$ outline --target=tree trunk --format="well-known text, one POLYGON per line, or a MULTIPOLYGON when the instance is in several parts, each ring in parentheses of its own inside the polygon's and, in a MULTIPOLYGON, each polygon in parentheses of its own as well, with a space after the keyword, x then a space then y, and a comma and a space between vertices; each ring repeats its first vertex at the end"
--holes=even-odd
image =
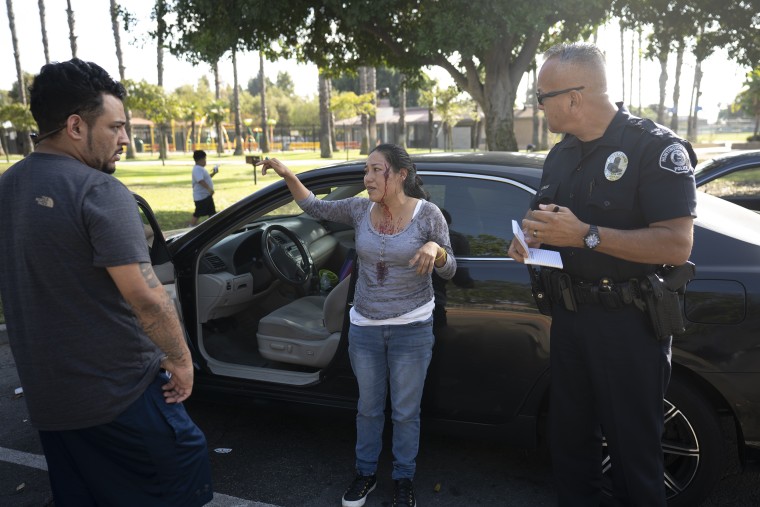
POLYGON ((165 160, 167 159, 168 151, 168 138, 166 124, 160 124, 158 128, 159 128, 159 157, 162 161, 162 165, 165 165, 165 160))
MULTIPOLYGON (((330 136, 332 151, 335 152, 339 151, 337 144, 337 139, 335 130, 334 115, 331 109, 329 112, 329 124, 330 136)), ((332 83, 331 79, 327 79, 326 83, 328 95, 328 104, 331 104, 332 94, 332 83)), ((344 147, 346 150, 347 148, 345 145, 344 147)))
POLYGON ((72 56, 72 58, 77 58, 77 38, 75 34, 75 22, 74 13, 71 6, 71 0, 67 0, 67 17, 69 29, 69 38, 72 56))
POLYGON ((319 73, 319 106, 320 128, 319 134, 320 150, 320 154, 321 158, 332 158, 332 143, 330 137, 330 119, 329 86, 328 79, 321 70, 319 73))
MULTIPOLYGON (((7 12, 12 39, 13 50, 18 82, 19 96, 23 105, 26 106, 28 103, 25 83, 23 78, 23 74, 17 37, 16 33, 15 18, 13 10, 12 0, 7 0, 7 12)), ((28 130, 25 128, 18 133, 22 136, 23 142, 23 153, 25 157, 35 151, 28 130)))
POLYGON ((43 48, 46 65, 50 63, 49 51, 49 47, 47 33, 45 15, 45 4, 44 0, 38 0, 38 4, 41 27, 41 31, 43 48))
POLYGON ((399 111, 398 134, 398 144, 405 149, 407 148, 406 137, 407 124, 406 123, 406 113, 407 109, 406 105, 407 99, 405 78, 402 74, 399 90, 399 111))
POLYGON ((658 59, 660 63, 661 71, 659 81, 659 100, 657 112, 657 124, 664 124, 664 120, 665 106, 664 106, 666 94, 666 87, 668 75, 667 74, 667 66, 668 52, 667 48, 663 48, 658 55, 658 59))
MULTIPOLYGON (((218 101, 221 97, 221 84, 219 72, 218 60, 213 63, 213 68, 215 88, 215 99, 218 101)), ((222 125, 220 121, 216 121, 215 125, 217 141, 217 153, 221 156, 224 152, 223 144, 224 144, 222 129, 222 125)))
POLYGON ((631 41, 630 54, 629 82, 629 95, 628 102, 629 108, 633 109, 633 89, 634 71, 635 63, 634 59, 635 53, 635 40, 632 35, 631 41))
POLYGON ((697 139, 698 135, 697 121, 698 121, 699 102, 702 75, 701 66, 702 60, 697 60, 695 68, 693 91, 693 107, 690 114, 687 131, 687 138, 690 142, 695 143, 697 139))
MULTIPOLYGON (((373 149, 377 143, 377 123, 376 110, 372 114, 368 115, 368 132, 369 150, 373 149)), ((376 67, 367 67, 367 84, 369 92, 373 93, 373 97, 371 103, 375 108, 378 104, 377 95, 376 72, 376 67)))
POLYGON ((165 0, 156 0, 155 5, 156 27, 157 57, 157 85, 163 87, 163 83, 164 67, 163 63, 164 51, 164 45, 167 29, 166 23, 164 19, 166 12, 166 4, 165 0))
POLYGON ((238 75, 236 53, 236 49, 232 49, 233 80, 234 86, 233 100, 235 127, 235 144, 234 155, 243 155, 242 130, 241 113, 240 109, 238 75))
POLYGON ((0 125, 0 156, 4 156, 6 159, 6 163, 10 163, 8 148, 6 144, 6 132, 4 128, 0 125))
POLYGON ((621 19, 619 24, 620 28, 620 36, 621 68, 621 101, 625 102, 625 51, 624 36, 625 32, 624 29, 623 20, 621 19))
POLYGON ((638 115, 641 116, 642 112, 642 61, 643 57, 642 44, 642 35, 643 31, 640 27, 638 30, 638 115))
POLYGON ((679 121, 678 112, 678 106, 680 98, 680 80, 683 62, 684 50, 685 43, 682 39, 678 44, 676 66, 674 79, 673 100, 672 117, 671 115, 670 129, 677 134, 679 121))
MULTIPOLYGON (((125 77, 125 67, 123 63, 123 56, 121 47, 119 21, 118 16, 119 12, 116 0, 110 0, 110 9, 112 28, 114 36, 115 45, 120 81, 124 83, 125 77)), ((135 159, 135 146, 134 139, 132 135, 131 115, 131 111, 126 108, 125 113, 126 121, 125 128, 129 141, 127 145, 127 150, 126 159, 135 159)))
POLYGON ((13 8, 12 0, 6 0, 8 17, 12 40, 17 77, 19 97, 22 104, 27 105, 26 87, 24 82, 17 36, 16 32, 15 19, 13 8))
POLYGON ((262 153, 270 153, 269 136, 269 130, 267 110, 266 91, 266 82, 264 70, 264 58, 263 51, 259 51, 260 59, 260 70, 259 74, 260 80, 260 84, 262 124, 262 133, 260 147, 262 153))
MULTIPOLYGON (((369 152, 368 148, 369 144, 369 119, 367 114, 363 113, 361 115, 361 123, 362 135, 360 147, 360 155, 367 155, 369 152)), ((359 67, 359 89, 360 95, 368 93, 367 67, 359 67)))
POLYGON ((483 108, 485 117, 486 129, 486 142, 488 151, 517 151, 518 147, 514 131, 514 105, 516 97, 516 90, 510 74, 506 59, 502 57, 494 57, 489 60, 488 72, 485 79, 483 108))

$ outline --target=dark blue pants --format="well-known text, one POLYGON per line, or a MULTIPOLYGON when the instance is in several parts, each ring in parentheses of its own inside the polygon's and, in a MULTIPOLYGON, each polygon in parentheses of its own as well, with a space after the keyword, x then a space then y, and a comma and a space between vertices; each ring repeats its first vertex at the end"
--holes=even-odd
POLYGON ((611 459, 614 501, 619 505, 656 507, 665 505, 664 471, 661 441, 664 426, 663 399, 670 376, 671 340, 656 341, 647 316, 631 304, 618 311, 607 311, 597 304, 584 304, 574 313, 554 305, 551 329, 551 387, 549 440, 560 506, 599 506, 601 488, 602 432, 606 438, 611 459))
POLYGON ((181 404, 167 404, 164 400, 161 387, 168 379, 162 372, 140 398, 113 422, 85 429, 65 431, 39 431, 47 462, 52 490, 56 507, 83 507, 108 506, 141 507, 164 506, 187 507, 200 506, 209 502, 213 496, 208 452, 204 435, 191 419, 181 404))

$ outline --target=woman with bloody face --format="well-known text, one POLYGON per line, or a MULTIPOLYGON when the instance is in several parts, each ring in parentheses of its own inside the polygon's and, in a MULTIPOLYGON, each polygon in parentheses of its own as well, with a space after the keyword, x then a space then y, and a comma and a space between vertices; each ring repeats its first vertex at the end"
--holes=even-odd
POLYGON ((318 200, 284 164, 275 158, 261 161, 263 175, 270 168, 283 178, 299 206, 309 215, 354 226, 359 265, 353 306, 350 312, 349 356, 359 387, 356 454, 356 476, 342 498, 343 507, 361 507, 376 484, 376 468, 382 445, 386 398, 390 387, 393 429, 392 449, 394 458, 392 476, 396 484, 392 506, 415 506, 413 482, 419 443, 420 405, 426 373, 432 356, 434 295, 431 277, 433 270, 444 279, 452 278, 457 268, 450 244, 448 226, 440 209, 426 199, 421 180, 406 150, 393 144, 380 144, 369 154, 365 167, 364 182, 369 198, 356 197, 335 201, 318 200))

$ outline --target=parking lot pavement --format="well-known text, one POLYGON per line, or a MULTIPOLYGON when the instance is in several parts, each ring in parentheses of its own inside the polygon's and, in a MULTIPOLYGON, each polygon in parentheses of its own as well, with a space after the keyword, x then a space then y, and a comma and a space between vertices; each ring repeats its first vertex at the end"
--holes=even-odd
MULTIPOLYGON (((27 410, 23 398, 23 394, 17 394, 20 384, 8 342, 8 336, 4 325, 0 325, 0 504, 4 507, 39 507, 52 505, 52 497, 48 480, 47 466, 36 432, 29 423, 27 410)), ((215 492, 213 501, 208 506, 213 507, 279 507, 274 505, 251 501, 215 492)))

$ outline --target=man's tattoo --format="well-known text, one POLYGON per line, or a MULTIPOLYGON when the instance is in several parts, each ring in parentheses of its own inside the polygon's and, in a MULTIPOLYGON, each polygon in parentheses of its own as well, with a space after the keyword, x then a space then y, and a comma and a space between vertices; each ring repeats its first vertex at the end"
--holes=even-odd
POLYGON ((140 263, 140 270, 149 288, 153 289, 159 286, 160 282, 157 278, 151 264, 147 263, 140 263))

